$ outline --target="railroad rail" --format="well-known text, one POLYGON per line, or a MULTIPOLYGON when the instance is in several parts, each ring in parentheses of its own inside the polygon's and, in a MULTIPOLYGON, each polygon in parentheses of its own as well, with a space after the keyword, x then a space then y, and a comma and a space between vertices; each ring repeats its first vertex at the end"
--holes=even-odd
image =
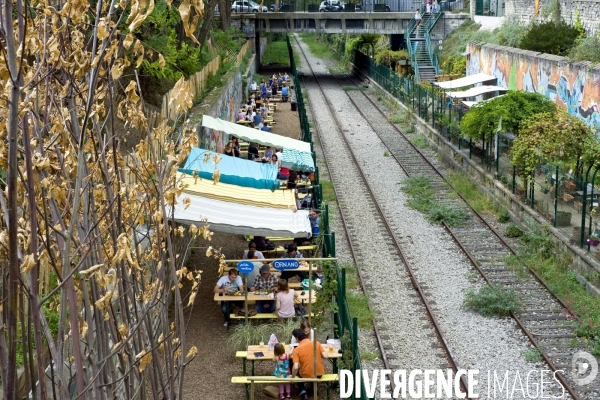
MULTIPOLYGON (((456 372, 461 368, 453 355, 449 344, 440 326, 423 288, 417 278, 411 265, 410 258, 406 255, 401 242, 394 232, 393 226, 387 218, 369 183, 361 166, 354 154, 334 109, 325 96, 325 92, 306 55, 300 44, 297 44, 322 94, 328 109, 333 118, 341 139, 351 156, 352 165, 360 177, 362 187, 375 207, 371 209, 374 214, 373 218, 378 221, 387 235, 386 242, 392 246, 394 250, 389 250, 392 257, 401 261, 402 265, 398 265, 398 269, 403 265, 412 285, 417 294, 437 337, 438 345, 443 348, 448 365, 456 372)), ((340 207, 342 222, 348 238, 351 253, 356 265, 364 264, 364 258, 355 247, 352 238, 356 238, 356 231, 348 221, 344 212, 344 208, 340 207)), ((402 357, 402 354, 390 354, 389 346, 385 345, 385 339, 376 324, 375 333, 384 364, 386 369, 394 370, 389 359, 402 357)), ((325 161, 329 168, 331 164, 325 148, 324 142, 320 129, 316 130, 324 150, 325 161)), ((370 291, 359 269, 359 277, 364 294, 368 295, 370 291)), ((462 391, 467 392, 467 382, 463 374, 461 380, 462 391)), ((312 101, 308 104, 314 116, 312 101)), ((338 197, 338 192, 334 186, 334 191, 338 197)), ((319 124, 315 122, 318 128, 319 124)), ((371 295, 366 297, 370 299, 371 295)))
MULTIPOLYGON (((594 386, 580 387, 573 384, 571 359, 580 348, 571 344, 576 327, 572 322, 582 322, 569 307, 553 293, 533 269, 527 267, 528 276, 520 276, 508 267, 504 260, 505 256, 516 253, 515 249, 502 236, 481 214, 474 210, 459 192, 454 190, 438 166, 431 162, 420 149, 416 147, 396 125, 388 122, 390 129, 383 133, 379 130, 372 127, 394 158, 409 177, 417 174, 429 177, 437 190, 440 201, 444 201, 451 190, 460 196, 462 205, 452 200, 453 206, 468 210, 470 218, 466 227, 451 227, 445 224, 445 228, 486 282, 500 285, 515 290, 523 306, 521 311, 510 313, 513 318, 532 344, 540 353, 546 363, 556 375, 567 392, 575 399, 600 398, 600 387, 594 386)), ((356 108, 371 125, 370 119, 365 116, 378 114, 387 121, 387 117, 378 105, 368 95, 361 91, 346 91, 348 96, 356 108)), ((343 78, 358 86, 349 75, 343 78)))

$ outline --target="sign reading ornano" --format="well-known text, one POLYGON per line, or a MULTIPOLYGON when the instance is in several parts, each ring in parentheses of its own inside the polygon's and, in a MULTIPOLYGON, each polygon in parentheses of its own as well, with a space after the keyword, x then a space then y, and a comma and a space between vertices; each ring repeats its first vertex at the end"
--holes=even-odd
POLYGON ((279 271, 287 270, 291 270, 299 268, 299 261, 295 259, 278 259, 280 260, 275 260, 273 263, 273 268, 274 268, 279 271))

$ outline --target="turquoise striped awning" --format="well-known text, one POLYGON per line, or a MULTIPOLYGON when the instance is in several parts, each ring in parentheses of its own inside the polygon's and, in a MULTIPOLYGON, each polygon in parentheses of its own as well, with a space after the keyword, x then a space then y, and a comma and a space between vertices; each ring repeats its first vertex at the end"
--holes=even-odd
POLYGON ((178 171, 190 175, 195 174, 204 179, 213 180, 213 175, 215 167, 219 170, 220 176, 219 182, 258 189, 268 189, 273 191, 280 188, 280 182, 277 178, 278 170, 274 165, 260 163, 230 156, 221 154, 219 163, 216 165, 213 163, 214 157, 217 153, 207 150, 198 148, 192 148, 183 168, 178 171), (203 162, 206 158, 207 162, 203 162))
POLYGON ((300 151, 293 149, 284 149, 282 155, 281 165, 292 170, 306 171, 311 172, 315 170, 313 157, 312 157, 311 153, 300 151))

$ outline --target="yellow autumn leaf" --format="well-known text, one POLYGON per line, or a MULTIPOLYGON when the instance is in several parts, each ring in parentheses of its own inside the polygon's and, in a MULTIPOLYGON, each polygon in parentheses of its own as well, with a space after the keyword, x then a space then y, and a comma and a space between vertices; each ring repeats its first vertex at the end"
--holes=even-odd
POLYGON ((186 359, 192 358, 195 357, 198 352, 197 348, 194 346, 192 346, 188 352, 187 356, 186 354, 186 359))
POLYGON ((220 178, 220 173, 219 169, 215 168, 213 174, 212 179, 213 177, 213 184, 215 185, 219 182, 220 178))
POLYGON ((182 19, 182 24, 186 33, 186 36, 191 39, 196 43, 199 44, 199 43, 194 34, 196 30, 199 19, 203 14, 204 9, 204 5, 202 0, 184 0, 179 7, 179 11, 182 19), (195 15, 190 19, 193 10, 195 15))
POLYGON ((165 68, 166 65, 165 60, 162 54, 160 53, 158 53, 158 61, 161 68, 165 68))
POLYGON ((97 37, 101 40, 102 40, 106 39, 109 35, 105 18, 101 18, 98 23, 98 32, 97 37))
POLYGON ((136 360, 139 360, 139 367, 138 367, 140 372, 143 372, 149 362, 150 363, 152 360, 152 354, 144 350, 144 351, 140 352, 136 357, 136 360))
POLYGON ((127 51, 131 46, 131 45, 133 42, 134 38, 132 34, 130 33, 128 33, 123 41, 123 46, 127 51))
POLYGON ((28 254, 25 258, 23 263, 21 264, 20 268, 22 273, 24 274, 28 274, 35 265, 35 262, 33 254, 28 254))

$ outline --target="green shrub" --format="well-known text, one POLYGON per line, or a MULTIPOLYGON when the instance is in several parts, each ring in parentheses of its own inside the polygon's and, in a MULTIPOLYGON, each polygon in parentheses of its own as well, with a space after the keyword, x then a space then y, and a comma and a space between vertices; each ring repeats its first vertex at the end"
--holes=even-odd
POLYGON ((592 354, 597 357, 600 357, 600 323, 590 320, 579 325, 575 333, 577 336, 582 337, 587 339, 591 342, 592 354))
POLYGON ((420 148, 425 148, 428 146, 428 142, 426 137, 424 135, 420 134, 411 139, 411 142, 415 147, 420 148))
POLYGON ((506 210, 502 210, 498 215, 498 222, 502 223, 506 223, 510 221, 510 213, 506 210))
POLYGON ((522 229, 517 226, 513 224, 509 225, 508 225, 505 232, 505 236, 511 238, 515 238, 523 236, 524 233, 522 229))
POLYGON ((430 209, 428 213, 428 219, 432 222, 440 223, 440 224, 444 222, 450 226, 456 226, 465 225, 468 215, 465 210, 453 208, 447 205, 441 204, 434 204, 430 209))
POLYGON ((266 323, 254 324, 251 322, 247 324, 235 326, 231 334, 228 339, 228 349, 233 355, 237 351, 245 351, 249 345, 258 345, 261 341, 266 345, 268 342, 271 334, 274 333, 280 342, 289 343, 292 335, 292 331, 299 326, 299 322, 291 318, 271 323, 266 323))
POLYGON ((595 37, 581 38, 577 39, 575 46, 571 48, 568 54, 569 58, 575 61, 589 61, 593 63, 600 63, 600 37, 594 36, 595 37))
POLYGON ((569 50, 574 46, 580 32, 573 26, 561 21, 557 23, 552 21, 542 23, 533 23, 520 41, 519 46, 521 49, 562 56, 567 55, 569 50))
POLYGON ((539 362, 543 360, 543 358, 540 352, 535 348, 531 348, 524 351, 522 353, 524 357, 527 362, 539 362))
POLYGON ((519 308, 519 303, 516 294, 513 290, 506 290, 502 287, 498 285, 486 285, 478 292, 472 289, 467 290, 465 295, 464 306, 485 316, 508 316, 511 311, 517 311, 519 308))

